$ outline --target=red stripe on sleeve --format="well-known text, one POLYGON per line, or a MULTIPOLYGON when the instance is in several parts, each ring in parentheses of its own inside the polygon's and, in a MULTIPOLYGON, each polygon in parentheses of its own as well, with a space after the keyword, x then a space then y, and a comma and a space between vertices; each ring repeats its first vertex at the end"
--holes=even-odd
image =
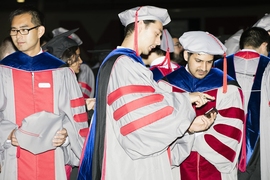
POLYGON ((90 98, 89 97, 87 94, 83 93, 83 97, 86 99, 90 98))
POLYGON ((154 103, 161 102, 164 98, 164 96, 159 94, 154 94, 147 96, 133 101, 124 105, 118 109, 114 112, 114 118, 116 121, 120 119, 122 117, 130 112, 131 112, 137 109, 154 103))
POLYGON ((172 165, 171 152, 171 148, 169 147, 171 147, 170 145, 167 149, 168 158, 170 163, 170 165, 172 165))
POLYGON ((245 115, 243 110, 239 108, 235 107, 230 107, 230 108, 218 110, 219 114, 224 117, 239 119, 240 120, 244 123, 245 120, 244 119, 245 115))
POLYGON ((79 82, 79 83, 81 86, 82 87, 86 89, 91 92, 92 90, 92 89, 88 84, 83 82, 79 82))
POLYGON ((209 146, 213 149, 218 153, 230 161, 233 162, 236 156, 236 152, 232 149, 224 144, 216 138, 214 136, 207 134, 205 135, 204 136, 205 140, 209 146))
POLYGON ((121 87, 114 91, 108 95, 108 104, 110 105, 115 101, 122 96, 133 93, 151 93, 155 92, 155 90, 154 88, 150 86, 138 85, 131 85, 129 86, 121 87))
POLYGON ((177 92, 181 93, 185 92, 185 91, 179 88, 180 87, 172 86, 172 92, 177 92))
POLYGON ((121 127, 120 131, 123 136, 125 136, 133 132, 134 131, 139 129, 150 124, 162 119, 163 118, 173 113, 174 108, 170 106, 167 106, 153 113, 141 118, 130 123, 122 127, 121 127))
POLYGON ((89 128, 82 128, 84 129, 80 129, 79 133, 81 137, 87 137, 89 132, 89 128))
POLYGON ((82 97, 78 98, 77 98, 70 101, 72 109, 73 108, 75 108, 80 106, 84 106, 85 104, 85 99, 82 97))
POLYGON ((86 112, 83 113, 74 115, 73 117, 76 122, 84 122, 88 121, 88 117, 86 112))
POLYGON ((218 132, 226 136, 236 140, 238 141, 239 144, 241 139, 242 135, 242 134, 241 130, 238 129, 232 126, 231 126, 224 124, 218 124, 214 126, 214 129, 218 132))

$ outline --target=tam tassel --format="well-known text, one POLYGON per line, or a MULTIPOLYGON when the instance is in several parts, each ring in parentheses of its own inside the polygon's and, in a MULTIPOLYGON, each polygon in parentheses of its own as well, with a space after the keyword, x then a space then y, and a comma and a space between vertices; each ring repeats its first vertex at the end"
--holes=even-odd
POLYGON ((134 29, 135 33, 134 38, 134 44, 135 48, 134 46, 137 57, 138 55, 139 57, 138 42, 138 12, 141 8, 140 6, 136 12, 135 17, 135 25, 134 29))
POLYGON ((223 74, 224 72, 223 77, 223 93, 226 93, 227 91, 227 62, 226 53, 224 53, 223 57, 224 55, 223 66, 223 74))

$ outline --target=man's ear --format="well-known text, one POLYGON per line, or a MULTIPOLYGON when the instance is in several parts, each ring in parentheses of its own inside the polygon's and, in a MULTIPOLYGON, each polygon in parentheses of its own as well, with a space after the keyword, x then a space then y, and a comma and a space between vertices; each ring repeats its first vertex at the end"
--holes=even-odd
POLYGON ((188 52, 189 51, 184 50, 184 60, 187 61, 188 61, 188 55, 189 57, 188 52))
POLYGON ((38 37, 40 38, 44 35, 45 31, 45 27, 43 26, 39 26, 38 29, 38 37))
POLYGON ((268 43, 267 42, 263 42, 258 49, 257 52, 266 56, 268 55, 267 53, 266 55, 266 50, 267 52, 268 53, 268 43))
POLYGON ((145 22, 144 24, 143 20, 138 21, 138 25, 137 23, 138 27, 138 32, 140 32, 144 27, 145 29, 145 22))
POLYGON ((265 47, 269 44, 267 42, 264 42, 260 45, 265 47))

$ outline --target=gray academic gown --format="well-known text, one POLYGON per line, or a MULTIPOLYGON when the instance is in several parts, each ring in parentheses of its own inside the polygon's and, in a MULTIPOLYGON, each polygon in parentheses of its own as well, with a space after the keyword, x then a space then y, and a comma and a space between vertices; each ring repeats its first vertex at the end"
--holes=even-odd
POLYGON ((183 160, 190 152, 192 144, 194 140, 194 135, 190 135, 186 133, 188 128, 195 117, 195 112, 191 105, 188 93, 179 94, 171 92, 173 87, 166 83, 157 84, 153 79, 152 73, 148 68, 126 56, 122 54, 115 62, 110 75, 107 93, 106 122, 106 129, 104 143, 104 151, 102 167, 102 175, 101 179, 110 180, 169 180, 173 180, 172 167, 173 164, 180 164, 183 160), (172 149, 168 148, 173 142, 175 143, 172 149), (178 137, 183 137, 175 142, 178 137), (178 155, 173 155, 173 153, 178 153, 178 155))
POLYGON ((88 132, 87 117, 85 110, 85 102, 73 71, 69 68, 63 68, 41 69, 43 63, 49 64, 53 57, 45 53, 41 53, 34 58, 28 57, 23 53, 18 55, 24 57, 19 59, 20 63, 20 69, 14 67, 2 65, 0 67, 0 159, 0 163, 2 170, 0 174, 0 180, 62 180, 66 179, 65 165, 78 166, 83 145, 84 139, 88 132), (57 147, 52 147, 52 139, 56 131, 63 128, 67 129, 69 142, 65 146, 57 147), (16 147, 6 140, 14 128, 18 128, 16 133, 18 141, 21 147, 16 147), (31 66, 36 68, 31 71, 26 69, 31 66), (55 120, 55 124, 51 124, 51 119, 55 120), (21 62, 27 58, 27 62, 21 62), (40 64, 34 67, 34 63, 40 64))

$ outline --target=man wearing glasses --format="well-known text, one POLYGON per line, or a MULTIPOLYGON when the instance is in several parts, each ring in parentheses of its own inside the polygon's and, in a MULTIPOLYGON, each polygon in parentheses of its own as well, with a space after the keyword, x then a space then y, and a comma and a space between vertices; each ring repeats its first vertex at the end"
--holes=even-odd
POLYGON ((181 54, 180 56, 181 52, 182 54, 183 48, 180 42, 179 41, 179 37, 178 37, 174 35, 173 35, 172 39, 174 44, 174 50, 171 60, 183 66, 187 65, 186 64, 184 59, 181 59, 181 54))
POLYGON ((60 180, 67 179, 65 169, 65 165, 78 166, 84 139, 88 131, 87 116, 85 109, 85 103, 74 73, 68 68, 57 68, 63 64, 62 61, 46 52, 42 52, 40 45, 40 39, 46 30, 43 24, 43 17, 41 13, 33 7, 29 6, 23 6, 10 14, 11 28, 10 35, 18 51, 4 58, 0 63, 0 160, 0 179, 21 180, 44 180, 42 179, 60 180))

